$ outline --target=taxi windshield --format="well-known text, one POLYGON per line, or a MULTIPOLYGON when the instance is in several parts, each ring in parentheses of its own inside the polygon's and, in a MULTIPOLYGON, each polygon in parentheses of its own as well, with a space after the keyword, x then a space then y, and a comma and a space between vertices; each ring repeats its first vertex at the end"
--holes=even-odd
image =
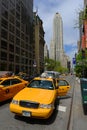
POLYGON ((33 88, 37 88, 46 89, 53 90, 54 88, 52 81, 42 80, 35 80, 31 81, 31 82, 28 86, 28 87, 33 88))

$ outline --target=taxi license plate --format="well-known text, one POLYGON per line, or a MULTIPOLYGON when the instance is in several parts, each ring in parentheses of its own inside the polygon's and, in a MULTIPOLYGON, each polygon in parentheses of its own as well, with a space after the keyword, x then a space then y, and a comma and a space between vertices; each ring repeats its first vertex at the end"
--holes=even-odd
POLYGON ((31 112, 26 111, 22 111, 22 115, 27 117, 31 117, 31 112))

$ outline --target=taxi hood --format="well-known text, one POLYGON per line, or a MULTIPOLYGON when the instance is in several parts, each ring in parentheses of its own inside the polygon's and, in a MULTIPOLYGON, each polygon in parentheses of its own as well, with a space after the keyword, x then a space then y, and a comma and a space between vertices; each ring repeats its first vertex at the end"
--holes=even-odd
POLYGON ((38 102, 41 103, 48 103, 48 104, 52 102, 54 99, 56 95, 56 90, 49 90, 45 89, 31 88, 25 88, 19 92, 14 98, 14 99, 20 101, 20 100, 24 100, 28 101, 26 100, 38 102))

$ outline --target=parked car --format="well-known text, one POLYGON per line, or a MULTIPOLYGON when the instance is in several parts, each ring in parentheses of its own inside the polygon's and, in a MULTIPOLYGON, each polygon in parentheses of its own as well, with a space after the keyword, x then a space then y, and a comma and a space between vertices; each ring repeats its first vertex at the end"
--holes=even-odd
MULTIPOLYGON (((45 119, 50 117, 53 112, 55 108, 55 102, 58 95, 58 86, 59 80, 58 83, 56 79, 47 77, 48 78, 39 77, 34 78, 30 83, 29 83, 27 87, 22 90, 16 95, 14 97, 11 103, 10 104, 10 111, 18 115, 29 117, 31 118, 32 117, 39 118, 43 118, 45 119)), ((64 90, 63 92, 61 88, 61 93, 62 91, 64 96, 64 90)))
POLYGON ((4 101, 11 98, 21 90, 28 84, 28 81, 23 80, 16 76, 14 76, 6 77, 8 76, 0 78, 0 102, 4 101))

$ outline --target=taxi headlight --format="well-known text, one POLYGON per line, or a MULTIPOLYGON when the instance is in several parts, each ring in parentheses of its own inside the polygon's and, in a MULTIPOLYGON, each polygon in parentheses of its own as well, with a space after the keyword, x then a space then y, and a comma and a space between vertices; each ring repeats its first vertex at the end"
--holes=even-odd
POLYGON ((54 104, 40 104, 40 108, 46 108, 51 109, 49 108, 54 108, 54 104))
POLYGON ((14 98, 11 103, 14 104, 19 104, 18 100, 14 100, 14 98))

